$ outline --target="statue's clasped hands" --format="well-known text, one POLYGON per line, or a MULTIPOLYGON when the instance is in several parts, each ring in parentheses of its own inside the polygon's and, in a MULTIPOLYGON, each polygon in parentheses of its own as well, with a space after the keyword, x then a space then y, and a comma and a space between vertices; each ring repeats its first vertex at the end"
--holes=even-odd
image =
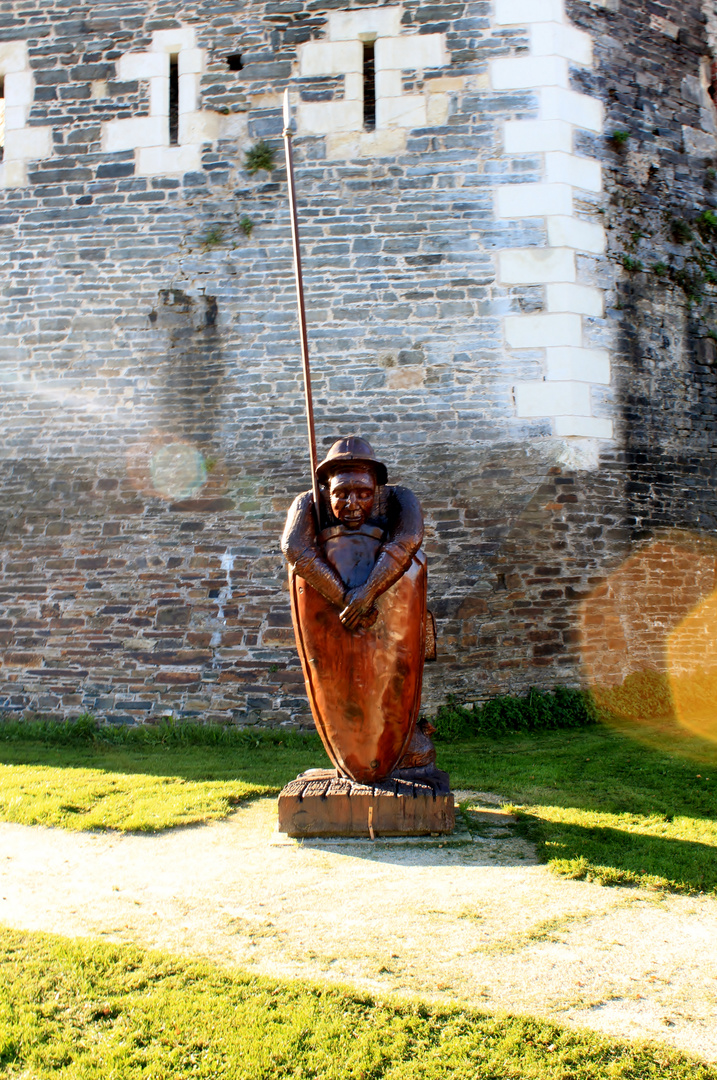
POLYGON ((378 616, 378 612, 374 606, 374 593, 364 585, 347 592, 344 598, 346 606, 340 613, 339 617, 344 627, 350 630, 356 629, 360 626, 369 627, 374 624, 378 616))

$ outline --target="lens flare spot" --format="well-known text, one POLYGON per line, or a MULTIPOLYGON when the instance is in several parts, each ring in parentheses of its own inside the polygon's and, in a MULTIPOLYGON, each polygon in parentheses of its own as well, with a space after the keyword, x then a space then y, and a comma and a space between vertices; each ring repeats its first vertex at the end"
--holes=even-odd
POLYGON ((580 612, 582 657, 592 694, 610 722, 635 734, 664 731, 677 720, 690 732, 713 738, 717 737, 717 722, 711 719, 710 700, 717 704, 717 545, 713 539, 674 529, 630 556, 582 601, 580 612))
POLYGON ((152 486, 156 493, 167 499, 180 499, 189 497, 203 486, 207 478, 207 466, 203 455, 196 447, 184 442, 174 442, 158 447, 152 454, 149 465, 149 470, 152 486))
POLYGON ((668 675, 677 718, 683 726, 696 735, 717 742, 717 590, 694 608, 669 635, 667 643, 668 675))

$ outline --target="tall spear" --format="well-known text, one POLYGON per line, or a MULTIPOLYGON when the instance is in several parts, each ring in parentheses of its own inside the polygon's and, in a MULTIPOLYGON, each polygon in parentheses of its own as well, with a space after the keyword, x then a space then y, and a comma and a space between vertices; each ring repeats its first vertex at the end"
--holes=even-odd
POLYGON ((304 384, 307 424, 311 464, 312 491, 318 532, 321 528, 319 492, 316 470, 318 465, 309 361, 309 354, 303 284, 294 174, 290 108, 287 88, 284 93, 283 106, 284 129, 283 134, 285 148, 295 273, 304 384))

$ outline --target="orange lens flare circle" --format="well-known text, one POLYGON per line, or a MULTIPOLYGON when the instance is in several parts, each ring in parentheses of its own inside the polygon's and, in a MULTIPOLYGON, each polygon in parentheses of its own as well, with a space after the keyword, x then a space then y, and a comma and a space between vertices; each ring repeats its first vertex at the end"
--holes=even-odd
POLYGON ((667 637, 667 663, 669 682, 677 717, 680 723, 694 734, 717 743, 717 589, 695 607, 667 637))
POLYGON ((717 542, 712 537, 672 529, 626 559, 580 604, 582 660, 590 688, 607 721, 638 736, 675 730, 675 721, 687 732, 717 742, 717 542))

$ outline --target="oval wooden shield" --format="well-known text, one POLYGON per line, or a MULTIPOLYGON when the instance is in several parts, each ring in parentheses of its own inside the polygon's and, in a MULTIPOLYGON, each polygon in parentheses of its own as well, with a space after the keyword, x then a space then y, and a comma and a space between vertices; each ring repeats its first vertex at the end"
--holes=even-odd
POLYGON ((377 600, 378 618, 372 627, 347 631, 339 620, 339 611, 292 570, 289 575, 294 627, 314 721, 328 754, 340 773, 362 783, 379 782, 392 772, 412 737, 420 705, 425 639, 427 573, 425 556, 420 550, 403 576, 377 600))

